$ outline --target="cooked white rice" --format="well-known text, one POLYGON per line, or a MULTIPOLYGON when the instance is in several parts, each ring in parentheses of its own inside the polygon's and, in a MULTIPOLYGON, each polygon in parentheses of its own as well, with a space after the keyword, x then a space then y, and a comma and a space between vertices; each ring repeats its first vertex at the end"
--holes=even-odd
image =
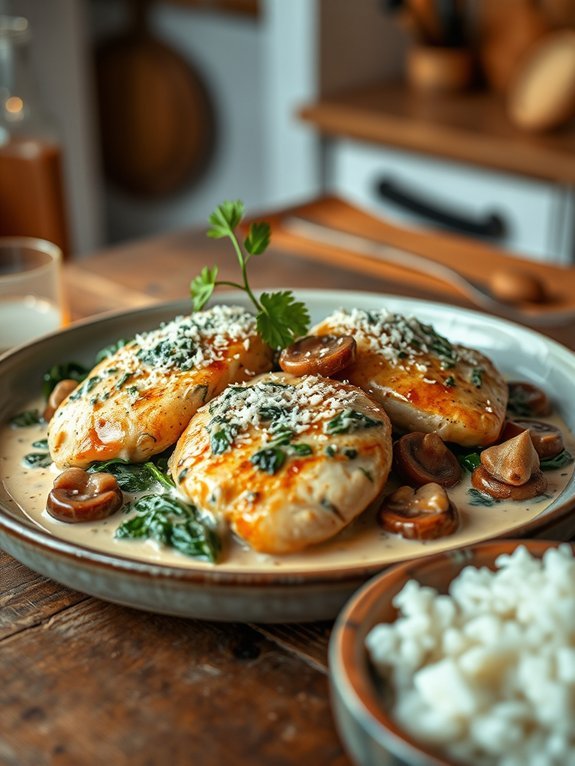
POLYGON ((395 623, 376 625, 366 638, 367 649, 377 671, 391 684, 394 697, 392 712, 396 721, 416 738, 442 748, 452 758, 476 766, 575 766, 575 559, 569 545, 548 549, 541 560, 531 556, 524 546, 496 559, 497 571, 468 566, 452 582, 447 596, 411 579, 393 601, 400 613, 395 623))

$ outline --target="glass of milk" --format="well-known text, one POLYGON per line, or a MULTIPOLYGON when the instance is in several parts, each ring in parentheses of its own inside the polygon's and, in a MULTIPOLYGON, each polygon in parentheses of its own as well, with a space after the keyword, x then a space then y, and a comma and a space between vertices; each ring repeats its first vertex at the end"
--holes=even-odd
POLYGON ((62 283, 62 252, 58 246, 45 240, 25 237, 0 237, 0 355, 16 346, 34 339, 39 336, 56 330, 64 324, 65 316, 62 283))

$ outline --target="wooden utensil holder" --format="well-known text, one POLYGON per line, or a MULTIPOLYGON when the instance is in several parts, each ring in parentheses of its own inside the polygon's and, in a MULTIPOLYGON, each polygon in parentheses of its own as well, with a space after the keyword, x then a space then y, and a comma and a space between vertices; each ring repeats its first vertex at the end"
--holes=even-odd
POLYGON ((409 50, 407 60, 407 79, 410 87, 421 92, 442 93, 451 93, 463 91, 470 87, 473 81, 474 71, 474 64, 471 52, 467 49, 436 46, 428 46, 416 45, 409 50))

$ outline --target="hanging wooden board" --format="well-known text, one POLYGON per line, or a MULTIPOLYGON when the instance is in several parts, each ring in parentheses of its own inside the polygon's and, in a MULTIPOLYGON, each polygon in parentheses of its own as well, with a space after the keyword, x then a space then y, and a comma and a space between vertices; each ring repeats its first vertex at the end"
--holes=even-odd
POLYGON ((106 176, 120 189, 140 198, 160 198, 171 194, 197 180, 206 167, 213 152, 215 141, 215 113, 204 82, 188 61, 160 40, 153 37, 146 20, 147 2, 134 3, 131 24, 127 30, 98 47, 95 56, 102 153, 106 176))

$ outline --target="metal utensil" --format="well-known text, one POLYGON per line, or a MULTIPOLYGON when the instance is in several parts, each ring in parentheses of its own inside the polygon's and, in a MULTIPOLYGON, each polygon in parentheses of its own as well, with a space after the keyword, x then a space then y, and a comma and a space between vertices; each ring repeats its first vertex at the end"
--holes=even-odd
POLYGON ((575 321, 575 310, 571 309, 550 311, 536 314, 504 303, 493 296, 487 287, 470 279, 450 267, 419 255, 360 236, 326 226, 298 216, 288 216, 281 221, 284 230, 314 242, 352 251, 405 269, 428 275, 455 287, 478 306, 488 311, 496 313, 508 319, 534 327, 551 327, 563 325, 575 321))

